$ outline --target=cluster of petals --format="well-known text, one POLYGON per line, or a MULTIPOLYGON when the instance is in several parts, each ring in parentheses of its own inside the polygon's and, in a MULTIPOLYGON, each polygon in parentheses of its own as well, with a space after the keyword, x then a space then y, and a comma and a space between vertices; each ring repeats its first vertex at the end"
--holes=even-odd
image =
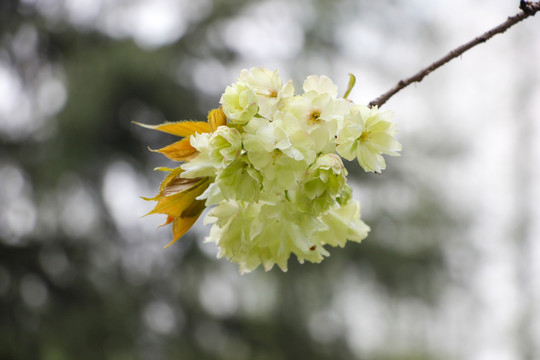
POLYGON ((209 113, 208 122, 176 122, 147 127, 180 136, 184 139, 156 151, 182 164, 177 169, 162 169, 170 172, 162 184, 159 194, 150 200, 158 201, 151 213, 167 214, 167 223, 173 223, 173 243, 186 233, 205 208, 210 208, 204 222, 213 225, 205 241, 216 243, 219 249, 218 257, 224 257, 238 264, 242 273, 251 271, 261 264, 267 271, 276 265, 286 272, 289 257, 294 254, 300 263, 306 261, 319 262, 329 255, 327 248, 331 246, 344 246, 347 241, 359 242, 367 236, 369 228, 360 218, 360 205, 352 196, 352 191, 346 181, 347 171, 341 159, 356 160, 365 171, 380 173, 386 166, 383 154, 397 156, 402 146, 395 140, 396 126, 391 121, 392 113, 356 104, 338 96, 338 88, 327 76, 308 76, 303 85, 303 94, 296 95, 291 81, 283 82, 277 71, 271 71, 260 67, 242 71, 236 82, 226 88, 220 100, 221 106, 209 113))

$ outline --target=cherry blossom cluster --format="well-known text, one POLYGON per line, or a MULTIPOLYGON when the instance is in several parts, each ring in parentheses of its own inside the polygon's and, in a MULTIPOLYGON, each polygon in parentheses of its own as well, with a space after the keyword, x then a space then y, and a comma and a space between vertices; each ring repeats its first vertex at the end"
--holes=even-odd
POLYGON ((360 218, 360 205, 352 196, 352 191, 346 180, 347 172, 341 159, 356 160, 365 171, 379 173, 387 166, 382 155, 398 156, 402 146, 395 140, 396 129, 391 112, 356 104, 338 96, 337 87, 327 76, 308 76, 303 85, 303 93, 296 95, 291 81, 284 83, 277 72, 261 68, 253 68, 241 72, 236 82, 226 88, 221 98, 221 107, 210 112, 207 122, 179 122, 147 127, 177 135, 184 139, 157 151, 182 164, 177 169, 162 169, 170 172, 162 184, 159 195, 151 199, 158 202, 152 213, 168 214, 167 223, 173 223, 173 243, 189 229, 205 208, 210 207, 204 222, 212 225, 207 241, 216 243, 219 249, 218 257, 224 257, 238 264, 242 273, 251 271, 261 264, 267 271, 276 264, 286 272, 289 257, 294 254, 300 262, 319 262, 329 255, 327 249, 330 245, 343 247, 348 240, 359 242, 367 236, 369 228, 360 218))

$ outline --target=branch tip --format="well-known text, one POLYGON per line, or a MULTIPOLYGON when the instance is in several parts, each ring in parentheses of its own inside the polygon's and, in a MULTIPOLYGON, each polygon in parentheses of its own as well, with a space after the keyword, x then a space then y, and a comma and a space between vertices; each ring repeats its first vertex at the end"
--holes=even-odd
POLYGON ((419 82, 426 76, 443 65, 464 53, 479 44, 487 41, 496 35, 504 32, 519 22, 531 16, 534 16, 540 9, 540 1, 533 2, 524 0, 520 0, 520 6, 521 12, 513 16, 508 17, 506 21, 492 29, 453 50, 441 58, 412 76, 406 79, 400 80, 395 86, 367 104, 369 107, 378 106, 379 108, 394 95, 412 83, 419 82))

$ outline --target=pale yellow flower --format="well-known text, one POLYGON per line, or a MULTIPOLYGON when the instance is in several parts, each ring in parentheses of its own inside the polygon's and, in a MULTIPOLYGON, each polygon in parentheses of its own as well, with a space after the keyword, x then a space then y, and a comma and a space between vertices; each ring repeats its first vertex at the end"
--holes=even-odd
POLYGON ((284 271, 288 269, 288 260, 293 254, 300 263, 306 261, 319 262, 329 255, 328 247, 345 246, 347 241, 361 241, 368 235, 369 227, 360 219, 360 204, 352 198, 352 189, 346 182, 347 172, 339 155, 348 160, 356 158, 365 171, 380 172, 386 165, 382 154, 397 156, 402 146, 395 140, 396 126, 391 121, 391 113, 354 104, 338 96, 337 86, 326 76, 309 76, 303 84, 304 93, 296 96, 291 82, 283 82, 278 73, 262 68, 253 68, 241 72, 237 82, 226 88, 220 100, 223 107, 210 111, 207 122, 177 122, 145 127, 170 133, 184 138, 156 151, 181 164, 176 169, 159 169, 170 172, 162 183, 158 195, 149 199, 158 202, 150 214, 158 213, 168 215, 165 224, 172 223, 174 242, 188 231, 206 207, 211 207, 204 222, 212 225, 207 241, 216 243, 219 250, 218 257, 224 257, 238 264, 242 273, 251 271, 261 265, 268 271, 276 265, 284 271))
POLYGON ((365 106, 356 105, 349 114, 345 116, 343 126, 337 135, 336 141, 337 145, 336 149, 339 155, 348 160, 352 160, 356 158, 363 169, 368 172, 374 172, 379 173, 386 168, 386 164, 382 154, 387 154, 391 156, 399 156, 399 152, 402 148, 401 144, 395 140, 396 126, 391 120, 393 114, 389 111, 381 112, 375 107, 371 109, 365 106))

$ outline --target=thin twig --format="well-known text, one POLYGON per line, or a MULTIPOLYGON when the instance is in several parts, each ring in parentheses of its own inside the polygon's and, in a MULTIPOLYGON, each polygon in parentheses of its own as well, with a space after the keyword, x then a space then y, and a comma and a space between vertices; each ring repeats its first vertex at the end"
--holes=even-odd
POLYGON ((400 81, 392 88, 388 91, 369 103, 369 107, 377 106, 380 107, 395 94, 414 82, 419 82, 426 76, 438 68, 477 45, 485 42, 495 35, 498 34, 503 33, 512 26, 525 19, 528 17, 533 16, 540 10, 540 2, 535 2, 525 1, 521 0, 520 7, 523 11, 514 16, 510 17, 503 23, 470 41, 451 51, 446 55, 426 68, 423 69, 414 75, 406 79, 400 81))

